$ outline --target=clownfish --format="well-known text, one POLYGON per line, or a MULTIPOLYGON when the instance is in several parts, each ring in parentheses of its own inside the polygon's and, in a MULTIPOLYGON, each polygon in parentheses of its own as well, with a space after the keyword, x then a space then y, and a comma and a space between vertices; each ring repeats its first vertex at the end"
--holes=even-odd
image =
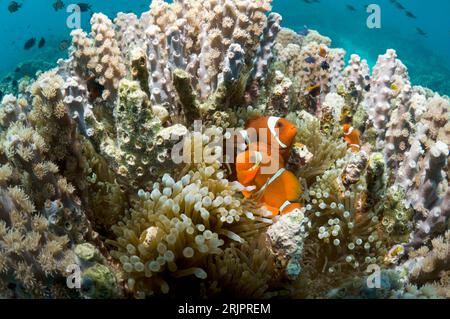
POLYGON ((265 208, 272 213, 273 217, 279 214, 286 214, 302 206, 298 203, 294 202, 300 197, 302 190, 300 183, 296 176, 291 172, 284 168, 285 163, 283 157, 276 154, 271 154, 268 146, 262 143, 254 143, 249 146, 249 149, 241 153, 237 156, 236 163, 237 178, 240 183, 252 190, 243 191, 243 195, 247 198, 254 198, 264 205, 265 208))
POLYGON ((360 150, 360 145, 361 143, 360 138, 360 134, 359 130, 354 128, 350 125, 349 124, 345 124, 343 125, 344 139, 353 152, 356 152, 360 150))
MULTIPOLYGON (((256 142, 260 142, 272 146, 272 142, 276 143, 275 147, 279 149, 279 153, 285 158, 287 157, 297 134, 297 127, 289 121, 283 118, 273 116, 269 117, 264 116, 260 116, 248 120, 245 126, 245 130, 240 131, 240 134, 245 142, 246 146, 256 142), (265 136, 261 136, 261 134, 266 134, 265 136), (250 129, 255 129, 251 131, 250 129)), ((241 150, 245 150, 247 147, 241 147, 241 150)))

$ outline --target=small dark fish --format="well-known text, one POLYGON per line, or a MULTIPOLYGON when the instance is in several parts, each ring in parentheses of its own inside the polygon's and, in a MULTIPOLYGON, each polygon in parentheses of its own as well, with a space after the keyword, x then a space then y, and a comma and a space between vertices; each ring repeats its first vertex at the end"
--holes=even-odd
POLYGON ((420 28, 418 27, 417 26, 416 30, 419 35, 424 36, 426 37, 427 35, 427 33, 420 28))
POLYGON ((52 4, 52 8, 53 7, 55 11, 58 11, 64 8, 65 5, 64 5, 63 1, 59 0, 57 0, 52 4))
POLYGON ((354 97, 352 98, 357 98, 358 97, 358 93, 357 90, 353 90, 350 92, 350 96, 354 97))
POLYGON ((20 67, 17 67, 15 70, 16 73, 20 72, 21 68, 20 70, 20 67))
POLYGON ((370 80, 370 76, 368 75, 366 75, 365 78, 365 80, 369 81, 370 80))
POLYGON ((12 13, 16 12, 23 6, 15 1, 11 1, 9 5, 8 6, 8 10, 11 14, 12 13))
POLYGON ((4 79, 7 81, 11 81, 12 80, 11 76, 8 76, 4 79))
POLYGON ((321 63, 321 67, 323 70, 327 70, 331 67, 330 66, 327 62, 328 61, 324 61, 321 63))
POLYGON ((298 35, 303 36, 307 36, 309 34, 309 30, 306 25, 305 27, 304 25, 303 29, 299 30, 297 33, 298 35))
POLYGON ((364 89, 365 89, 366 92, 369 92, 371 87, 370 84, 367 84, 364 89))
POLYGON ((30 39, 26 41, 24 45, 24 49, 27 50, 31 49, 35 44, 36 42, 36 38, 30 38, 30 39))
POLYGON ((313 64, 317 61, 316 60, 314 57, 310 56, 306 58, 305 57, 305 62, 309 64, 313 64))
POLYGON ((405 10, 405 8, 401 3, 397 2, 395 4, 397 8, 401 10, 405 10))
POLYGON ((349 4, 348 5, 347 3, 346 8, 351 11, 356 11, 356 8, 353 6, 349 4))
POLYGON ((89 94, 89 99, 92 101, 101 96, 104 90, 104 87, 97 82, 95 78, 96 77, 90 77, 87 81, 87 87, 89 94))
POLYGON ((0 89, 0 101, 1 101, 3 97, 3 93, 0 89))
POLYGON ((411 18, 414 19, 418 18, 414 15, 414 14, 409 11, 406 11, 406 15, 411 18))
POLYGON ((86 3, 77 3, 77 4, 79 7, 81 12, 83 12, 92 11, 91 6, 90 4, 86 3))
POLYGON ((15 87, 19 86, 18 85, 18 81, 14 79, 12 82, 12 85, 15 87))
POLYGON ((65 40, 62 40, 59 45, 59 49, 62 51, 66 50, 69 46, 69 41, 65 40))
POLYGON ((30 29, 31 25, 29 25, 28 24, 27 29, 30 29))
POLYGON ((41 38, 38 44, 38 48, 41 48, 45 46, 46 42, 45 38, 41 38))

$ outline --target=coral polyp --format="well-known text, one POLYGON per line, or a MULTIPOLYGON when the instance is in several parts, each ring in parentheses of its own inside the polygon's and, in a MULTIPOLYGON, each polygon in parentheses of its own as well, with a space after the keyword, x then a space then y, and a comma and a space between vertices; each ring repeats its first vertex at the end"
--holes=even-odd
POLYGON ((380 55, 373 68, 361 57, 332 46, 332 40, 313 30, 298 32, 282 27, 282 16, 271 11, 271 0, 180 0, 169 3, 157 0, 139 17, 132 13, 119 13, 114 20, 99 12, 91 15, 91 31, 73 30, 68 59, 60 59, 55 68, 39 73, 35 80, 23 79, 16 94, 5 94, 0 103, 0 296, 8 298, 139 298, 196 296, 206 298, 228 297, 257 298, 449 298, 450 284, 450 191, 449 186, 450 98, 411 83, 408 70, 393 48, 380 55), (261 177, 261 186, 242 182, 234 158, 255 144, 259 147, 248 156, 256 161, 247 169, 252 182, 261 177), (292 184, 274 189, 275 181, 285 174, 293 178, 300 195, 293 200, 283 197, 292 184), (247 132, 258 119, 272 141, 265 145, 260 135, 249 144, 247 132), (366 278, 375 266, 380 272, 384 286, 377 289, 366 287, 366 278), (74 268, 79 270, 81 287, 74 288, 66 283, 74 268), (270 173, 261 172, 263 159, 283 164, 270 173), (266 208, 274 197, 283 199, 274 212, 266 208), (296 132, 285 146, 286 123, 296 132))

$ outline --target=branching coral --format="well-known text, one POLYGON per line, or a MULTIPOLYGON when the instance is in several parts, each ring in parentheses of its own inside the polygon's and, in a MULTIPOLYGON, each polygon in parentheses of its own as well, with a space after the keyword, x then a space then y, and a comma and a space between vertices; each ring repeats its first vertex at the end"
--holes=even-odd
POLYGON ((37 127, 39 133, 45 140, 48 145, 53 145, 53 150, 51 155, 53 160, 60 160, 68 155, 74 127, 73 122, 64 101, 64 94, 62 90, 64 83, 64 79, 53 71, 45 73, 32 85, 31 90, 33 97, 33 108, 30 115, 30 119, 34 126, 37 127), (46 125, 50 122, 53 125, 46 125))
MULTIPOLYGON (((65 282, 65 272, 67 266, 74 263, 74 255, 70 248, 70 240, 67 234, 62 234, 57 225, 57 217, 56 213, 52 219, 47 219, 45 208, 38 210, 34 202, 22 187, 13 185, 20 172, 14 167, 7 164, 2 166, 0 195, 2 204, 0 214, 1 218, 0 223, 0 279, 10 284, 12 294, 19 297, 57 297, 64 291, 63 286, 65 282)), ((68 223, 67 228, 73 226, 68 223)), ((60 209, 64 208, 61 203, 60 209)), ((65 233, 70 233, 66 229, 65 233)))

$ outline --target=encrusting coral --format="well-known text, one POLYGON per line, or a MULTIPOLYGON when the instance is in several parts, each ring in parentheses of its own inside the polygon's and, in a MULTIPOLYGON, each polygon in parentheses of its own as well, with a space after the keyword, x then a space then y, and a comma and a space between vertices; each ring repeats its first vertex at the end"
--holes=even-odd
POLYGON ((411 84, 407 69, 392 48, 380 56, 372 71, 362 57, 353 54, 345 64, 345 50, 333 47, 330 39, 313 30, 294 31, 281 27, 283 17, 271 11, 270 0, 178 0, 171 3, 157 0, 139 17, 132 13, 120 13, 112 20, 100 12, 91 16, 91 33, 74 29, 68 60, 59 60, 56 68, 40 73, 35 81, 24 79, 16 96, 6 93, 0 104, 0 296, 11 298, 148 298, 152 296, 180 296, 264 298, 449 298, 450 268, 449 242, 450 190, 448 186, 450 133, 450 98, 411 84), (275 218, 260 203, 244 196, 253 189, 237 182, 234 159, 240 146, 233 144, 247 120, 266 115, 269 130, 279 117, 291 121, 298 133, 284 153, 282 173, 288 170, 303 189, 292 212, 275 218), (371 268, 381 269, 381 287, 375 290, 365 285, 371 268), (66 283, 73 269, 79 269, 81 288, 73 289, 66 283))

